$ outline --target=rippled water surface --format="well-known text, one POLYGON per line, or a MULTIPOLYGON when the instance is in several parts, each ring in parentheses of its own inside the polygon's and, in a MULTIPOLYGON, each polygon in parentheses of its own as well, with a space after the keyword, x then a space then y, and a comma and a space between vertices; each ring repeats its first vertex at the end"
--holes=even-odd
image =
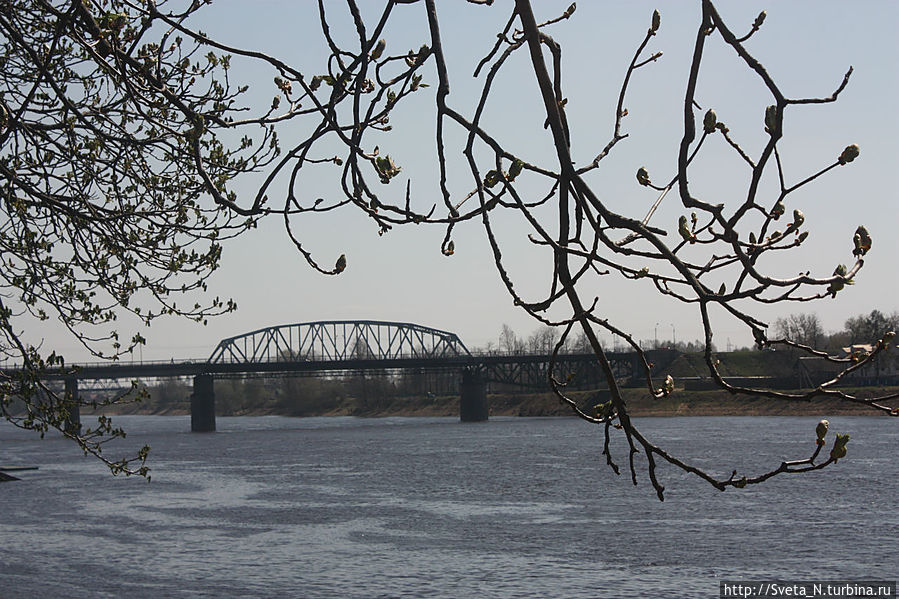
MULTIPOLYGON (((217 434, 191 434, 187 417, 130 416, 116 419, 129 431, 128 446, 151 445, 152 482, 114 477, 63 439, 40 439, 0 423, 0 465, 40 465, 40 470, 17 473, 22 481, 0 485, 0 597, 717 597, 720 579, 896 579, 898 570, 899 423, 890 418, 831 418, 831 429, 852 434, 848 458, 831 468, 805 476, 782 477, 758 488, 720 492, 695 478, 664 466, 658 472, 667 489, 665 503, 658 502, 638 461, 640 485, 633 487, 628 476, 617 477, 604 465, 599 430, 574 419, 496 419, 476 425, 440 418, 219 418, 217 434)), ((808 454, 813 445, 815 418, 671 418, 641 420, 646 434, 676 453, 727 474, 735 467, 750 474, 808 454)), ((627 458, 620 443, 616 455, 623 466, 627 458)))

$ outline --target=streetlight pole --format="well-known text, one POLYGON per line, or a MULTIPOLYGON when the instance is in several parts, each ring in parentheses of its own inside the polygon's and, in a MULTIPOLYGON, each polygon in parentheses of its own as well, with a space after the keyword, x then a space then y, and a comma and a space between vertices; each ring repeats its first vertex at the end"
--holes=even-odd
POLYGON ((658 349, 658 327, 659 323, 658 322, 655 324, 654 345, 654 349, 658 349))

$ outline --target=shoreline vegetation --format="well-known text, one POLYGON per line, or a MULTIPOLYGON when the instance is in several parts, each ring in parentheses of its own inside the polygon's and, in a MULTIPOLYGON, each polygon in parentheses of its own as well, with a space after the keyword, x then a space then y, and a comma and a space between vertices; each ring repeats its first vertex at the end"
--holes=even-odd
MULTIPOLYGON (((623 393, 634 417, 697 416, 815 416, 854 415, 867 416, 884 414, 860 404, 852 404, 836 399, 829 399, 810 401, 788 401, 752 396, 734 396, 724 390, 678 391, 668 398, 654 399, 644 389, 624 389, 623 393)), ((310 406, 301 410, 284 408, 284 401, 278 404, 234 406, 229 409, 217 409, 218 416, 249 416, 272 415, 295 416, 426 417, 459 415, 459 399, 455 396, 425 396, 380 397, 377 401, 363 403, 352 397, 346 397, 317 408, 310 406)), ((490 416, 549 417, 574 415, 569 407, 562 404, 551 393, 499 393, 488 395, 490 416)), ((95 410, 82 408, 82 416, 106 414, 188 415, 189 402, 161 405, 151 400, 147 402, 136 402, 95 410)), ((577 391, 570 395, 585 407, 601 399, 597 391, 577 391)), ((867 387, 853 390, 863 396, 872 396, 899 389, 892 387, 867 387)))

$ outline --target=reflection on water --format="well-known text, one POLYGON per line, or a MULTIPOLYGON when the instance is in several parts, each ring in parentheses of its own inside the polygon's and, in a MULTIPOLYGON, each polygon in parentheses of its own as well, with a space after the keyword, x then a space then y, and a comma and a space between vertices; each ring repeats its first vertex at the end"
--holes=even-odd
MULTIPOLYGON (((642 474, 637 488, 605 467, 598 430, 573 419, 498 419, 468 426, 445 418, 218 418, 218 434, 191 434, 187 417, 119 417, 128 432, 128 446, 151 445, 152 482, 111 477, 104 468, 61 439, 42 440, 0 424, 0 460, 5 464, 38 464, 41 470, 21 473, 22 481, 0 486, 0 597, 275 597, 531 597, 716 596, 720 578, 894 579, 899 566, 894 547, 899 528, 895 497, 899 487, 896 421, 886 418, 831 418, 833 430, 852 433, 849 458, 822 472, 772 481, 766 486, 722 493, 683 473, 663 466, 659 474, 669 490, 660 504, 642 474)), ((749 474, 808 453, 813 443, 815 418, 672 418, 642 420, 647 435, 702 466, 746 469, 749 474)), ((616 447, 618 463, 626 463, 625 446, 616 447)))

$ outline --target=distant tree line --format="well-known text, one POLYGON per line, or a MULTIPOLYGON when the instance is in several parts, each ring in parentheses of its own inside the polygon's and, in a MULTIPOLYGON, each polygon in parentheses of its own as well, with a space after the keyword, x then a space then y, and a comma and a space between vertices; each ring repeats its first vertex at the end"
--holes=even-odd
MULTIPOLYGON (((899 310, 888 313, 875 309, 867 314, 861 314, 846 319, 843 330, 826 332, 817 313, 797 313, 776 319, 772 327, 772 344, 778 339, 788 339, 821 351, 839 354, 843 348, 853 345, 874 344, 888 331, 899 331, 899 310)), ((514 354, 528 354, 551 353, 560 340, 561 335, 557 329, 549 326, 540 326, 527 336, 519 336, 509 324, 503 324, 497 342, 488 342, 480 351, 485 353, 514 354)), ((686 353, 701 352, 704 348, 704 342, 700 340, 687 341, 661 338, 641 342, 644 347, 674 349, 686 353)), ((580 336, 569 336, 562 344, 560 351, 572 353, 588 353, 592 350, 583 332, 580 336)), ((607 349, 627 351, 624 345, 607 349)), ((741 352, 759 348, 741 347, 741 352)))
MULTIPOLYGON (((525 337, 518 336, 509 324, 503 324, 497 342, 489 342, 478 351, 489 354, 551 354, 561 338, 561 332, 556 328, 544 325, 538 327, 529 335, 525 337)), ((672 339, 656 338, 651 340, 645 340, 640 343, 644 347, 654 349, 664 348, 673 349, 686 353, 701 352, 704 348, 704 342, 700 340, 684 341, 679 341, 672 339)), ((593 353, 589 341, 583 332, 578 335, 572 335, 561 341, 560 353, 593 353)), ((620 339, 615 338, 615 345, 605 348, 609 351, 633 351, 629 347, 623 344, 620 339)))
POLYGON ((816 313, 799 313, 779 318, 774 322, 773 331, 775 339, 791 339, 796 342, 829 353, 839 353, 841 349, 852 345, 875 344, 886 332, 899 330, 899 310, 887 314, 875 309, 868 314, 861 314, 847 319, 842 330, 829 333, 825 331, 816 313))

